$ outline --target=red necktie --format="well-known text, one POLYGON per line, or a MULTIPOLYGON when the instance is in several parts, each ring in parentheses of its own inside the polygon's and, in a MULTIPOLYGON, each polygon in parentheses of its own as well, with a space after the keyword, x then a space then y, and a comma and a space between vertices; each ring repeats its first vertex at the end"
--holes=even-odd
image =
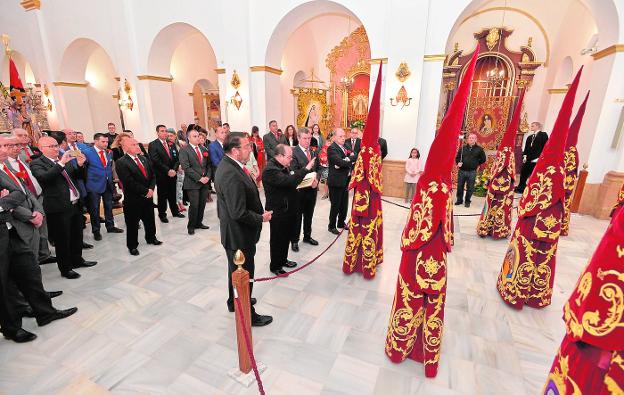
POLYGON ((245 167, 243 165, 243 170, 248 177, 254 182, 255 182, 250 171, 245 167))
POLYGON ((163 142, 163 145, 169 157, 170 158, 171 158, 171 154, 167 143, 165 142, 163 142))
POLYGON ((311 160, 311 157, 309 149, 306 149, 306 155, 308 162, 311 160))
POLYGON ((34 196, 37 196, 36 188, 35 188, 34 184, 31 179, 27 170, 21 161, 17 160, 19 161, 17 161, 20 173, 24 174, 24 180, 27 188, 31 191, 34 196))
POLYGON ((201 166, 202 164, 202 157, 199 149, 197 145, 195 148, 195 149, 199 163, 200 163, 201 166))
POLYGON ((138 157, 135 157, 134 159, 144 177, 147 178, 147 173, 145 168, 141 162, 138 157))
POLYGON ((99 157, 102 164, 105 169, 107 164, 104 154, 104 151, 102 150, 100 150, 99 153, 99 157))
POLYGON ((32 155, 30 151, 31 151, 30 148, 31 147, 27 147, 23 150, 25 151, 26 159, 27 161, 30 160, 30 159, 32 155))
POLYGON ((75 195, 79 197, 80 195, 78 191, 68 174, 65 168, 63 166, 61 173, 65 179, 70 189, 75 195))
POLYGON ((6 165, 3 165, 3 169, 4 171, 15 184, 23 190, 22 185, 15 176, 9 169, 6 165))

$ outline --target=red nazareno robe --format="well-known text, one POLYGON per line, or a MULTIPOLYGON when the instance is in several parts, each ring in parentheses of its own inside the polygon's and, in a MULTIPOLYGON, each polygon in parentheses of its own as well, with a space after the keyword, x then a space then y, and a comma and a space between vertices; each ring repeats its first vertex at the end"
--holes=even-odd
POLYGON ((624 210, 619 210, 606 231, 589 264, 581 275, 572 294, 564 307, 564 317, 566 333, 551 368, 543 394, 556 395, 589 394, 593 395, 624 394, 624 210))
POLYGON ((572 197, 578 177, 578 168, 579 156, 575 145, 567 148, 565 153, 564 166, 565 176, 564 187, 565 191, 564 212, 562 220, 561 235, 567 236, 569 232, 570 220, 571 213, 570 208, 572 197))
POLYGON ((490 235, 495 239, 505 238, 508 237, 511 231, 511 215, 513 203, 515 176, 515 157, 512 147, 506 147, 499 151, 491 169, 491 177, 486 196, 486 201, 477 226, 477 234, 482 237, 490 235))

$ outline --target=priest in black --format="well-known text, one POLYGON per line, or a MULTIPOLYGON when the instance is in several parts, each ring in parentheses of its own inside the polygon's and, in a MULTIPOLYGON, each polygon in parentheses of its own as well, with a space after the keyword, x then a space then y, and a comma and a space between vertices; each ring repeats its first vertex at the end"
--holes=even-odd
POLYGON ((159 245, 163 243, 156 238, 156 232, 153 201, 154 190, 156 183, 154 172, 148 159, 141 153, 141 149, 137 141, 133 138, 127 138, 122 141, 124 154, 116 163, 116 171, 124 190, 123 211, 126 227, 126 237, 127 247, 131 255, 139 255, 138 246, 138 237, 139 221, 143 221, 146 244, 159 245))
POLYGON ((272 211, 273 215, 270 224, 270 271, 278 275, 286 273, 283 268, 294 268, 298 263, 288 260, 288 248, 292 233, 291 230, 297 214, 298 196, 296 188, 310 170, 315 164, 317 160, 310 160, 305 167, 294 171, 289 168, 293 157, 293 148, 284 144, 279 144, 276 148, 274 157, 268 161, 262 174, 262 178, 266 200, 266 210, 272 211))
MULTIPOLYGON (((303 217, 303 242, 314 246, 319 245, 317 241, 311 237, 312 222, 317 196, 317 189, 315 184, 311 187, 303 188, 297 190, 297 211, 291 241, 291 247, 294 252, 299 252, 299 247, 298 243, 300 239, 302 220, 303 217)), ((290 165, 291 170, 296 171, 306 167, 310 161, 315 160, 317 156, 317 151, 310 150, 311 141, 312 137, 311 132, 308 128, 299 128, 298 133, 298 140, 299 144, 293 148, 293 154, 292 161, 290 165)), ((317 159, 311 170, 316 172, 319 166, 317 159)))
POLYGON ((148 144, 148 152, 153 166, 156 179, 158 202, 158 212, 161 222, 166 223, 168 222, 166 211, 168 202, 173 217, 185 218, 179 211, 176 200, 176 193, 177 173, 179 166, 179 161, 175 145, 171 144, 167 141, 167 133, 165 125, 158 125, 156 128, 158 138, 148 144))
POLYGON ((548 140, 548 134, 542 131, 542 125, 538 122, 532 122, 530 126, 530 133, 527 137, 523 152, 523 163, 520 174, 520 178, 518 186, 513 190, 517 193, 523 193, 527 182, 533 171, 546 143, 548 140))

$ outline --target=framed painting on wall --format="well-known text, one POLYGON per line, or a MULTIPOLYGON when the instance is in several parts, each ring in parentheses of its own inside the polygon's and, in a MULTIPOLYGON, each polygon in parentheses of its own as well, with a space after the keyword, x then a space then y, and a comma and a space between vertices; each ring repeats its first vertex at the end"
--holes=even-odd
POLYGON ((328 128, 328 118, 329 110, 327 102, 327 90, 318 88, 296 88, 291 91, 295 97, 295 115, 297 127, 306 127, 310 128, 315 124, 319 124, 323 132, 326 133, 328 128))

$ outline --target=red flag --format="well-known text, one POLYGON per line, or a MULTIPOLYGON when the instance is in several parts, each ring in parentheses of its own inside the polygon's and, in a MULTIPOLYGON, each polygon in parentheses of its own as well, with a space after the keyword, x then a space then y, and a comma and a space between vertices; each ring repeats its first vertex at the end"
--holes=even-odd
POLYGON ((10 80, 10 90, 18 90, 23 92, 25 91, 15 64, 13 60, 9 58, 10 80))

